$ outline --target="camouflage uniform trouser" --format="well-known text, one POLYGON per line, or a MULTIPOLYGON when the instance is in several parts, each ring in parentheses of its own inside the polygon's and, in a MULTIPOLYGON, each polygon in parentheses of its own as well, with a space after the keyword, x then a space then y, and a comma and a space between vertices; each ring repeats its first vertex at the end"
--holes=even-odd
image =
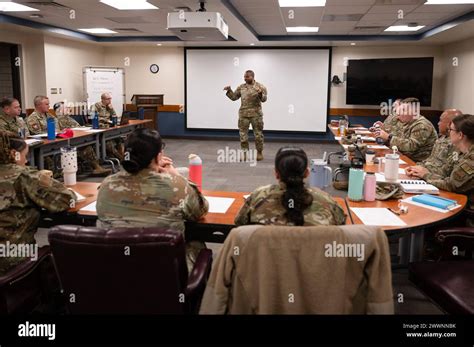
POLYGON ((263 116, 256 116, 252 117, 239 117, 238 124, 240 138, 241 147, 244 151, 249 149, 248 134, 250 123, 252 126, 253 131, 255 138, 255 142, 257 151, 263 151, 264 138, 263 131, 264 124, 263 120, 263 116))
POLYGON ((117 139, 113 139, 106 142, 106 153, 108 157, 116 158, 122 161, 124 160, 123 149, 123 139, 119 138, 115 138, 117 139))

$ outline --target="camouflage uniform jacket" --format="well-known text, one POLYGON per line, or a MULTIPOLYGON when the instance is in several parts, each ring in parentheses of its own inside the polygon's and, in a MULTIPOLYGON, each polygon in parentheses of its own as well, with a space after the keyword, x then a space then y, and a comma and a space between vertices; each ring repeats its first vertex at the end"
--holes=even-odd
MULTIPOLYGON (((75 194, 61 183, 53 179, 45 183, 40 180, 40 172, 29 167, 19 166, 15 164, 4 164, 0 166, 0 243, 4 243, 8 241, 12 244, 24 243, 35 244, 34 236, 40 219, 40 209, 43 208, 53 213, 63 211, 68 209, 76 199, 75 194)), ((0 258, 0 275, 8 270, 9 268, 23 260, 22 258, 0 258)))
MULTIPOLYGON (((235 218, 235 225, 257 224, 270 225, 286 225, 291 226, 292 224, 287 221, 285 215, 286 211, 281 201, 285 188, 284 182, 260 187, 255 190, 247 199, 235 218)), ((313 197, 312 205, 304 211, 305 226, 322 225, 340 225, 345 224, 346 217, 342 208, 326 193, 316 188, 307 188, 313 197)))
POLYGON ((74 119, 68 115, 59 115, 61 116, 57 116, 59 126, 62 131, 62 129, 71 128, 78 128, 82 126, 74 119))
POLYGON ((54 118, 56 131, 57 132, 63 130, 59 126, 58 119, 54 116, 48 113, 40 113, 35 111, 27 117, 26 121, 29 131, 31 135, 36 135, 42 133, 47 133, 47 119, 50 117, 54 118))
POLYGON ((208 203, 199 191, 195 185, 182 176, 158 173, 150 169, 145 169, 133 175, 123 171, 106 178, 100 186, 97 202, 98 225, 105 227, 164 227, 184 232, 186 220, 197 221, 208 212, 208 203))
POLYGON ((474 143, 466 153, 459 155, 458 161, 454 163, 453 169, 449 175, 443 178, 439 178, 439 177, 428 172, 423 178, 426 182, 434 185, 439 189, 467 195, 468 199, 468 205, 470 209, 474 209, 474 143))
POLYGON ((19 134, 20 129, 25 129, 25 133, 28 137, 30 134, 25 122, 22 117, 17 117, 13 118, 8 116, 2 111, 0 111, 0 130, 5 131, 11 132, 17 134, 19 134))
POLYGON ((238 86, 234 92, 231 90, 227 91, 226 95, 232 100, 235 101, 241 98, 241 106, 239 110, 239 117, 248 118, 258 116, 263 116, 263 113, 261 103, 267 101, 267 91, 266 87, 259 83, 254 80, 252 84, 245 83, 238 86), (258 93, 259 88, 262 92, 261 98, 258 93))
POLYGON ((108 128, 110 125, 111 117, 116 115, 116 111, 112 108, 112 109, 108 106, 103 106, 102 102, 98 102, 91 106, 90 114, 92 117, 96 111, 99 115, 99 127, 102 128, 108 128))
POLYGON ((392 113, 384 120, 383 125, 383 127, 386 132, 391 134, 394 136, 399 136, 403 133, 403 129, 405 124, 399 121, 396 114, 392 113))
POLYGON ((442 179, 450 175, 451 172, 456 161, 458 160, 459 154, 455 149, 450 140, 447 136, 441 135, 435 143, 433 147, 432 151, 429 157, 424 161, 416 164, 429 170, 432 175, 431 177, 433 178, 437 176, 442 179))
POLYGON ((403 135, 394 135, 390 142, 390 147, 397 146, 399 151, 414 161, 422 161, 426 159, 430 156, 433 146, 437 139, 437 134, 435 129, 429 120, 422 116, 420 116, 411 122, 404 125, 403 130, 403 135))

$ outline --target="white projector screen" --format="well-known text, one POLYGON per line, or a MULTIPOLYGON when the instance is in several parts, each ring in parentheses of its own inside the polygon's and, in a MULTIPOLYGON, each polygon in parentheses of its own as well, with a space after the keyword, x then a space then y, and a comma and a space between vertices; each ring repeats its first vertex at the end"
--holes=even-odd
POLYGON ((327 125, 330 49, 209 49, 189 48, 185 50, 186 56, 186 127, 192 129, 237 129, 240 100, 232 101, 225 95, 224 87, 230 85, 234 91, 238 85, 245 83, 243 77, 245 70, 254 70, 255 80, 261 83, 268 89, 268 100, 262 104, 263 112, 264 130, 285 131, 326 132, 327 125))

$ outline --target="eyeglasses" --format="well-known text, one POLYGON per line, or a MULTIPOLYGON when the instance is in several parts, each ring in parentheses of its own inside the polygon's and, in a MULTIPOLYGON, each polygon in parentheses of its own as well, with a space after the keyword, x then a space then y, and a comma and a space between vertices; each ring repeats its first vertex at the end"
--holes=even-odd
POLYGON ((453 132, 451 131, 456 132, 460 132, 455 129, 453 129, 449 127, 448 129, 448 133, 453 132))

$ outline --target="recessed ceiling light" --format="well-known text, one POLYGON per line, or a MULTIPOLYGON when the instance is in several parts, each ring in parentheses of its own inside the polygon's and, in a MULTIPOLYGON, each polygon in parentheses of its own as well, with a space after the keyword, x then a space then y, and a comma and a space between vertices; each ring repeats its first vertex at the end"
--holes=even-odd
POLYGON ((250 46, 254 46, 256 44, 254 43, 250 43, 250 46))
POLYGON ((398 32, 407 31, 416 31, 424 27, 424 25, 420 26, 411 26, 403 25, 399 25, 397 26, 391 26, 385 29, 384 31, 394 31, 398 32))
POLYGON ((308 32, 318 32, 319 28, 320 27, 312 27, 298 26, 296 27, 286 27, 287 32, 297 33, 308 32))
POLYGON ((93 34, 113 34, 118 33, 109 29, 103 28, 91 28, 85 29, 86 28, 78 30, 86 32, 93 34))
POLYGON ((162 46, 162 44, 160 43, 158 43, 157 46, 162 46))
POLYGON ((0 4, 0 11, 7 12, 14 12, 33 11, 38 11, 40 10, 20 4, 19 4, 9 1, 1 1, 0 4))
POLYGON ((423 4, 426 5, 444 5, 444 4, 448 5, 467 4, 474 4, 474 0, 427 0, 427 2, 423 4))
POLYGON ((326 2, 326 0, 279 0, 279 6, 282 7, 320 7, 325 6, 326 2))
POLYGON ((354 42, 353 42, 349 45, 354 46, 357 44, 354 42))
POLYGON ((159 9, 159 8, 149 3, 145 0, 132 0, 134 1, 128 0, 100 0, 100 2, 120 10, 140 10, 155 9, 159 9))

